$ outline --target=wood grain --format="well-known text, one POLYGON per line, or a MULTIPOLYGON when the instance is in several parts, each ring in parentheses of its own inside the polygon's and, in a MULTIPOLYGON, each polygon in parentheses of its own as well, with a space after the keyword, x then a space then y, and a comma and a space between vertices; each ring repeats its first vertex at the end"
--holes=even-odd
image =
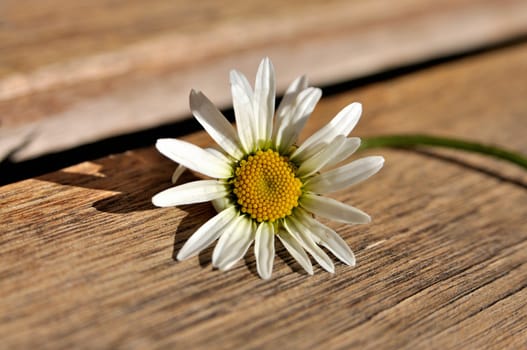
MULTIPOLYGON (((374 216, 372 225, 353 226, 331 223, 357 253, 358 264, 354 269, 337 263, 336 274, 324 273, 318 266, 314 277, 303 274, 279 245, 272 280, 265 282, 257 277, 253 253, 231 271, 223 274, 210 268, 210 249, 194 259, 178 263, 172 258, 188 237, 214 213, 209 203, 162 209, 151 207, 150 195, 170 186, 169 177, 175 165, 149 148, 85 162, 52 174, 0 187, 0 336, 4 348, 206 348, 229 349, 235 348, 414 349, 518 349, 527 347, 527 175, 517 167, 489 159, 454 152, 386 150, 369 151, 386 156, 386 166, 378 175, 363 184, 336 194, 337 199, 358 206, 374 216)), ((464 137, 500 144, 526 153, 527 44, 504 50, 467 59, 346 92, 322 100, 307 128, 308 133, 326 123, 341 107, 356 100, 364 103, 365 113, 354 136, 417 131, 464 137)), ((202 131, 184 138, 202 145, 210 144, 209 138, 202 131)), ((188 173, 183 181, 194 178, 188 173)))
POLYGON ((12 159, 19 161, 127 132, 135 131, 188 117, 188 90, 199 87, 222 107, 230 105, 227 80, 227 71, 235 66, 252 76, 260 59, 266 55, 272 58, 279 74, 278 86, 281 91, 294 77, 307 72, 316 84, 329 84, 393 67, 460 52, 527 34, 527 2, 520 0, 447 0, 439 2, 430 0, 378 1, 361 0, 299 1, 258 0, 247 4, 238 0, 224 1, 191 1, 154 0, 150 2, 102 0, 75 3, 67 0, 27 1, 6 0, 0 6, 0 159, 19 146, 12 159))

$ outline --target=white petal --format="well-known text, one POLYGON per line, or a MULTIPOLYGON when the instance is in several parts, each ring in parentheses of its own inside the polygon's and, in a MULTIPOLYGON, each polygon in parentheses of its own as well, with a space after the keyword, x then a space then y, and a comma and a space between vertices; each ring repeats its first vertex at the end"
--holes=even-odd
POLYGON ((233 127, 223 115, 207 97, 203 93, 193 90, 190 92, 190 107, 194 116, 212 138, 229 154, 235 158, 240 158, 242 155, 237 135, 233 127))
POLYGON ((297 240, 298 240, 304 249, 308 251, 311 256, 317 261, 320 266, 330 273, 334 273, 334 264, 326 253, 319 247, 316 244, 309 233, 309 228, 299 221, 294 218, 292 215, 289 219, 284 221, 284 226, 289 233, 297 240))
POLYGON ((206 151, 199 147, 187 142, 175 139, 158 139, 155 147, 164 155, 174 161, 190 169, 214 178, 227 178, 231 176, 232 172, 232 168, 225 158, 221 158, 206 151))
POLYGON ((249 98, 251 101, 253 98, 253 92, 250 84, 248 80, 244 74, 237 70, 234 69, 230 71, 230 78, 231 84, 235 84, 239 86, 249 98))
POLYGON ((225 185, 215 180, 201 180, 197 181, 186 183, 163 191, 152 197, 152 203, 156 206, 161 207, 165 207, 204 202, 218 198, 227 196, 229 192, 225 185))
POLYGON ((261 223, 258 227, 255 237, 255 254, 258 274, 264 279, 269 279, 271 276, 273 267, 273 263, 275 254, 274 235, 274 225, 267 223, 261 223))
POLYGON ((253 151, 255 143, 255 133, 256 123, 254 122, 252 106, 253 94, 249 84, 243 74, 233 69, 230 74, 231 90, 235 115, 236 123, 239 139, 243 147, 245 152, 249 152, 253 151))
MULTIPOLYGON (((186 167, 180 164, 176 169, 173 174, 171 180, 174 185, 177 182, 180 177, 187 169, 186 167)), ((226 163, 230 163, 230 160, 221 152, 213 148, 206 148, 205 151, 206 151, 217 157, 221 159, 226 163)))
POLYGON ((222 270, 228 270, 245 255, 250 245, 254 239, 254 233, 255 229, 252 220, 239 216, 234 223, 230 225, 230 229, 225 231, 221 236, 213 252, 212 260, 213 266, 222 270))
POLYGON ((322 94, 321 90, 317 88, 307 88, 298 95, 293 108, 288 115, 284 117, 280 126, 276 134, 276 144, 281 152, 287 151, 296 141, 305 124, 319 100, 322 94))
POLYGON ((225 162, 230 164, 231 162, 231 160, 222 152, 214 148, 209 147, 204 149, 207 152, 221 159, 225 162))
POLYGON ((198 229, 185 243, 178 253, 177 258, 180 261, 196 255, 206 248, 218 238, 224 230, 229 230, 234 222, 236 217, 237 209, 233 206, 224 210, 209 220, 198 229))
POLYGON ((187 169, 186 167, 182 165, 178 165, 171 178, 172 184, 175 184, 181 176, 187 169))
POLYGON ((348 164, 319 175, 317 175, 310 179, 305 184, 305 190, 321 194, 334 192, 351 186, 365 180, 379 171, 382 167, 384 162, 384 158, 380 156, 371 156, 356 160, 348 164))
POLYGON ((284 95, 277 110, 276 115, 278 125, 274 127, 277 129, 283 118, 290 113, 295 104, 298 94, 302 91, 307 88, 308 84, 306 76, 300 76, 293 81, 289 86, 284 95))
POLYGON ((356 261, 352 251, 342 237, 333 230, 314 219, 303 210, 298 210, 299 214, 303 217, 300 219, 307 223, 311 230, 312 236, 317 244, 324 246, 329 250, 340 260, 347 265, 354 266, 356 261))
POLYGON ((331 198, 319 196, 309 193, 304 193, 300 200, 300 204, 303 208, 312 213, 335 221, 354 224, 362 224, 371 222, 370 216, 358 209, 340 202, 331 198))
POLYGON ((318 171, 324 167, 340 150, 346 142, 346 138, 342 135, 336 137, 333 141, 316 154, 302 162, 297 172, 297 176, 304 177, 310 176, 318 171))
POLYGON ((271 139, 271 137, 275 104, 275 84, 274 69, 270 60, 266 57, 262 61, 258 69, 255 85, 253 103, 253 114, 256 120, 257 127, 256 130, 256 141, 261 144, 271 139))
POLYGON ((309 275, 313 275, 313 270, 311 262, 305 251, 297 240, 288 232, 284 230, 281 230, 278 235, 278 237, 284 246, 291 255, 299 264, 309 275))
POLYGON ((228 197, 221 197, 211 201, 212 204, 216 212, 220 212, 224 210, 230 206, 232 204, 228 197))
POLYGON ((291 158, 295 158, 303 155, 303 153, 311 153, 310 149, 320 143, 324 143, 328 144, 339 135, 347 136, 355 126, 360 118, 362 111, 362 107, 360 103, 352 103, 346 107, 341 111, 325 126, 309 137, 293 154, 291 158))
POLYGON ((343 144, 339 150, 334 154, 330 158, 324 168, 333 166, 348 158, 360 147, 361 143, 361 139, 357 137, 352 137, 350 138, 346 138, 343 144))

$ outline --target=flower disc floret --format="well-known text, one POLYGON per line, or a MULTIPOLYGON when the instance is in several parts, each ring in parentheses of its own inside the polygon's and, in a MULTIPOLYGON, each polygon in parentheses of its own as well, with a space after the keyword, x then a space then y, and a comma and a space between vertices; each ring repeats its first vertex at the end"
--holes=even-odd
POLYGON ((277 151, 269 149, 264 151, 259 150, 254 154, 241 161, 235 171, 235 175, 233 183, 233 192, 236 198, 236 201, 242 212, 251 216, 251 218, 259 222, 267 221, 272 222, 290 215, 293 209, 298 206, 298 202, 299 198, 302 193, 302 182, 295 175, 295 168, 293 164, 289 162, 288 158, 280 155, 277 151))

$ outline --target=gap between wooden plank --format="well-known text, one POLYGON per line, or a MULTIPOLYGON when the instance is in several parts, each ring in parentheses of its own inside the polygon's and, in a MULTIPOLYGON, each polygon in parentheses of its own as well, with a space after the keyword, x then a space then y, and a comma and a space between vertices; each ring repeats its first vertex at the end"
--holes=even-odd
MULTIPOLYGON (((105 156, 111 153, 118 153, 149 146, 154 144, 156 139, 166 137, 180 137, 201 130, 201 125, 190 116, 173 123, 168 123, 157 127, 116 136, 63 151, 45 155, 36 158, 18 162, 11 160, 9 156, 0 161, 0 186, 6 184, 51 172, 84 161, 91 160, 105 156)), ((328 97, 372 84, 390 80, 408 74, 416 73, 439 65, 516 46, 520 46, 527 42, 527 36, 521 36, 501 42, 467 51, 428 60, 411 65, 403 66, 364 76, 348 81, 322 87, 324 97, 328 97)), ((221 110, 230 121, 234 123, 234 116, 232 108, 221 110)), ((12 151, 17 152, 18 146, 12 151)))

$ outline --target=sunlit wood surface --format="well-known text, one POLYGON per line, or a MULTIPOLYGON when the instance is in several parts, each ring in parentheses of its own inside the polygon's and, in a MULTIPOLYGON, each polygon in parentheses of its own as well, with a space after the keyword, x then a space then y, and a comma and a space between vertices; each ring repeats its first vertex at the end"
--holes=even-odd
POLYGON ((0 159, 8 155, 15 161, 26 160, 46 153, 59 151, 112 136, 170 122, 188 116, 187 101, 190 88, 201 88, 225 108, 231 103, 227 81, 228 70, 235 67, 250 73, 262 56, 270 56, 279 70, 279 91, 294 77, 308 72, 313 82, 326 85, 390 68, 462 52, 527 34, 527 2, 523 0, 401 0, 370 0, 280 1, 276 0, 240 1, 137 0, 118 1, 112 0, 77 1, 61 0, 5 0, 0 2, 0 159))
MULTIPOLYGON (((334 196, 371 214, 374 222, 361 227, 331 223, 358 255, 355 269, 337 263, 335 275, 316 267, 314 277, 306 276, 279 245, 271 281, 258 279, 252 253, 227 274, 211 269, 210 250, 189 261, 177 262, 173 258, 188 236, 215 213, 209 203, 162 209, 151 207, 151 195, 170 186, 169 179, 175 165, 150 148, 110 156, 0 188, 0 347, 67 349, 75 348, 290 349, 300 348, 347 349, 452 349, 519 349, 527 347, 527 175, 515 166, 477 156, 455 152, 435 151, 374 150, 357 155, 381 154, 387 159, 384 169, 369 181, 334 196)), ((323 98, 306 129, 307 134, 320 127, 348 103, 359 100, 364 106, 363 118, 353 135, 362 136, 400 132, 422 132, 461 137, 498 144, 527 153, 527 83, 527 45, 523 44, 463 59, 364 86, 323 98)), ((205 146, 212 143, 202 131, 184 138, 205 146)), ((188 173, 183 181, 194 178, 188 173)))

